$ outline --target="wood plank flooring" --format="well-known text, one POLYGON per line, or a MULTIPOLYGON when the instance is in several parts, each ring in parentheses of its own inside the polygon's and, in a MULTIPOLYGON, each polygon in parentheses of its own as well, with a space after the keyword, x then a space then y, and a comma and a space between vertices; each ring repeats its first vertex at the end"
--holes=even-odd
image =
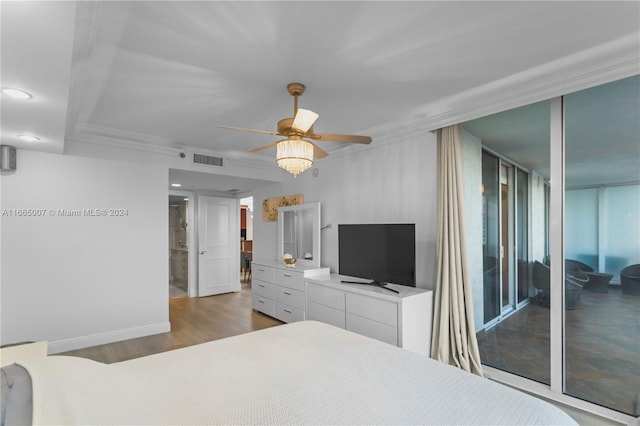
POLYGON ((243 282, 241 292, 198 298, 191 298, 183 297, 169 299, 169 313, 171 325, 171 332, 61 353, 60 355, 69 355, 82 357, 105 363, 117 362, 228 337, 283 324, 280 321, 252 310, 250 288, 249 283, 243 282))

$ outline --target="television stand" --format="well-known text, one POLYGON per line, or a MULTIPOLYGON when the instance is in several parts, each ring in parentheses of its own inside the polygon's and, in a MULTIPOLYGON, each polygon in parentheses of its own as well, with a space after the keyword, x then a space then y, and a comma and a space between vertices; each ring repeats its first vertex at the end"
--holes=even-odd
POLYGON ((433 294, 431 290, 406 286, 402 287, 395 287, 400 293, 391 292, 380 290, 373 285, 354 285, 344 284, 341 280, 348 280, 360 284, 367 284, 369 280, 358 281, 357 277, 332 274, 328 276, 316 276, 305 278, 306 286, 306 320, 313 320, 326 323, 394 345, 426 356, 430 355, 433 294))
POLYGON ((399 294, 399 291, 385 286, 384 283, 383 283, 376 281, 367 282, 353 281, 341 280, 341 283, 356 284, 361 284, 368 285, 377 286, 392 292, 399 294))

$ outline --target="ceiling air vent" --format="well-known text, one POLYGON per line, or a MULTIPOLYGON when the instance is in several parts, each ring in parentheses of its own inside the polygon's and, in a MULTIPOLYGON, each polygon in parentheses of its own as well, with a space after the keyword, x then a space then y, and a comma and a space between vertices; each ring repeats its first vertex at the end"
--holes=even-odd
POLYGON ((194 153, 194 155, 193 162, 196 163, 209 165, 216 166, 223 166, 223 158, 219 157, 205 155, 194 153))

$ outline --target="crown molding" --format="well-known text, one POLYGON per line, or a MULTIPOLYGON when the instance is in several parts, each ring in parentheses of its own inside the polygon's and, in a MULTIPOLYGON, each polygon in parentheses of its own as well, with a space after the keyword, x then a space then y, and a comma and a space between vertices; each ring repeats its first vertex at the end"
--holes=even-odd
POLYGON ((513 75, 440 100, 429 105, 423 111, 418 113, 418 119, 413 122, 413 126, 426 130, 432 130, 537 102, 640 74, 640 32, 626 36, 513 75))
POLYGON ((165 155, 176 155, 183 150, 180 146, 171 146, 169 141, 163 138, 140 134, 117 129, 100 126, 77 124, 72 134, 66 137, 67 140, 79 143, 87 143, 121 149, 125 149, 149 153, 165 155))
POLYGON ((272 168, 274 162, 242 152, 224 152, 182 144, 173 143, 166 139, 102 126, 77 125, 73 135, 66 137, 67 141, 83 144, 87 144, 124 150, 128 150, 171 157, 184 153, 190 156, 195 153, 223 158, 225 164, 222 168, 228 168, 229 166, 268 170, 272 168))

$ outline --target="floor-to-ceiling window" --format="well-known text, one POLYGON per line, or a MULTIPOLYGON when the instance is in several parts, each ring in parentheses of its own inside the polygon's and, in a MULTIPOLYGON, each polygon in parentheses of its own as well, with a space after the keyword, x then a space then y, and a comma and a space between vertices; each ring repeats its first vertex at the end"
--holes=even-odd
POLYGON ((483 324, 476 324, 482 363, 549 385, 549 312, 548 275, 548 266, 544 264, 546 249, 546 205, 545 188, 549 180, 549 102, 536 104, 466 123, 463 127, 468 133, 481 140, 483 145, 481 168, 482 228, 482 261, 483 267, 482 286, 476 286, 475 291, 482 291, 483 324), (546 282, 532 281, 532 275, 539 276, 535 261, 541 266, 546 282))
POLYGON ((482 154, 482 202, 483 210, 482 261, 484 276, 474 279, 483 286, 474 285, 474 305, 483 307, 484 323, 477 325, 482 364, 547 384, 551 392, 561 393, 634 416, 640 415, 640 281, 637 277, 640 270, 640 77, 636 76, 551 100, 464 123, 463 128, 485 148, 482 154))
MULTIPOLYGON (((571 287, 579 288, 581 296, 575 309, 565 311, 564 368, 564 393, 632 415, 640 415, 640 295, 621 290, 620 273, 626 266, 640 264, 640 107, 640 78, 633 77, 564 96, 565 134, 565 256, 566 292, 571 287)), ((640 286, 640 277, 635 284, 640 286)))

